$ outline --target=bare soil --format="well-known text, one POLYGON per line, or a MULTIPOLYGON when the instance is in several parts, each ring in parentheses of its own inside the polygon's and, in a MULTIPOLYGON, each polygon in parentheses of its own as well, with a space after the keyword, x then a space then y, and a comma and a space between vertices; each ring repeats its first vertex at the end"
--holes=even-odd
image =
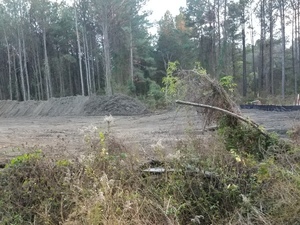
MULTIPOLYGON (((186 138, 192 133, 195 135, 204 135, 202 118, 198 115, 194 109, 181 107, 175 110, 156 112, 149 112, 143 104, 134 99, 121 95, 100 99, 100 97, 71 97, 59 99, 54 99, 47 102, 36 102, 32 101, 27 104, 10 101, 0 101, 0 162, 4 162, 13 157, 31 149, 42 149, 45 154, 55 156, 65 155, 78 156, 85 153, 88 145, 83 136, 91 134, 96 126, 102 132, 108 132, 108 125, 104 118, 110 114, 115 118, 110 128, 110 132, 123 143, 139 151, 146 159, 151 157, 154 150, 152 146, 160 140, 163 146, 168 147, 175 146, 177 140, 186 138)), ((260 124, 270 131, 275 131, 284 137, 288 137, 285 132, 300 123, 300 112, 275 112, 252 110, 242 110, 243 116, 248 117, 260 124)))

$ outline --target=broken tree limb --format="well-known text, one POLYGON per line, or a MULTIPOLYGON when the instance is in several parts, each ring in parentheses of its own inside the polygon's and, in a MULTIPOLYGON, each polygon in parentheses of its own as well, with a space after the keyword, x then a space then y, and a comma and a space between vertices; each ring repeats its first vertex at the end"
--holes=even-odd
POLYGON ((221 108, 209 105, 202 104, 198 103, 188 102, 186 101, 176 100, 176 103, 179 104, 193 106, 198 107, 215 110, 219 111, 223 113, 231 116, 246 123, 250 125, 256 129, 262 134, 266 137, 269 138, 270 138, 269 134, 264 131, 261 129, 260 128, 259 124, 258 124, 251 120, 243 117, 237 114, 221 108))

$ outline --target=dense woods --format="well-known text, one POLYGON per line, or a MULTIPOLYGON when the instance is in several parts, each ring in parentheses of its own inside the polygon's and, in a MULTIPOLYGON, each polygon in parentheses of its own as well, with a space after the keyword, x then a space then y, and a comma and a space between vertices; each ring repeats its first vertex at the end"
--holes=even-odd
POLYGON ((71 3, 42 0, 2 0, 0 6, 0 99, 22 100, 46 100, 53 97, 102 94, 111 95, 118 92, 147 96, 161 85, 170 61, 178 61, 180 68, 191 69, 200 64, 212 77, 219 78, 230 74, 238 85, 238 90, 241 95, 251 97, 273 95, 292 95, 299 93, 300 57, 300 0, 241 0, 237 1, 221 0, 187 0, 187 7, 181 9, 179 15, 172 15, 168 12, 160 19, 157 36, 149 35, 150 24, 147 18, 148 14, 144 6, 147 0, 77 0, 71 3))

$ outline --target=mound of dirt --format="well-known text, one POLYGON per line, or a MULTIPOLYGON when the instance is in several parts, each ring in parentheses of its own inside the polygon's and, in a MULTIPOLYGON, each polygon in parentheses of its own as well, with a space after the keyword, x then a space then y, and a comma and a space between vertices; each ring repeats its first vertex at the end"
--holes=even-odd
POLYGON ((90 115, 94 116, 99 115, 105 115, 109 114, 114 115, 136 115, 143 114, 148 112, 146 107, 140 102, 133 98, 129 97, 125 95, 122 95, 118 94, 120 95, 115 95, 110 97, 106 96, 103 97, 95 96, 90 97, 88 101, 85 103, 84 108, 84 114, 86 115, 90 115))
POLYGON ((113 115, 137 115, 144 114, 148 112, 147 108, 140 102, 137 100, 128 96, 119 94, 112 96, 94 96, 90 97, 82 96, 75 96, 59 98, 53 98, 47 101, 30 101, 22 102, 6 100, 0 101, 0 117, 41 117, 72 116, 101 116, 110 114, 113 115))

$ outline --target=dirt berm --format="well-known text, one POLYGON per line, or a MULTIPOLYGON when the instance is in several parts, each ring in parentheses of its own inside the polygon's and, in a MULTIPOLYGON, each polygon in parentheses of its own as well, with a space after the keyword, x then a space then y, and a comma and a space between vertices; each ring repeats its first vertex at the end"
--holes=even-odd
POLYGON ((75 96, 59 98, 52 98, 47 101, 29 101, 21 102, 17 101, 5 100, 0 101, 0 117, 6 117, 4 118, 15 117, 41 117, 72 116, 90 116, 117 115, 139 115, 143 114, 148 113, 147 109, 142 103, 135 99, 125 95, 119 94, 112 96, 93 96, 89 97, 85 96, 75 96))

